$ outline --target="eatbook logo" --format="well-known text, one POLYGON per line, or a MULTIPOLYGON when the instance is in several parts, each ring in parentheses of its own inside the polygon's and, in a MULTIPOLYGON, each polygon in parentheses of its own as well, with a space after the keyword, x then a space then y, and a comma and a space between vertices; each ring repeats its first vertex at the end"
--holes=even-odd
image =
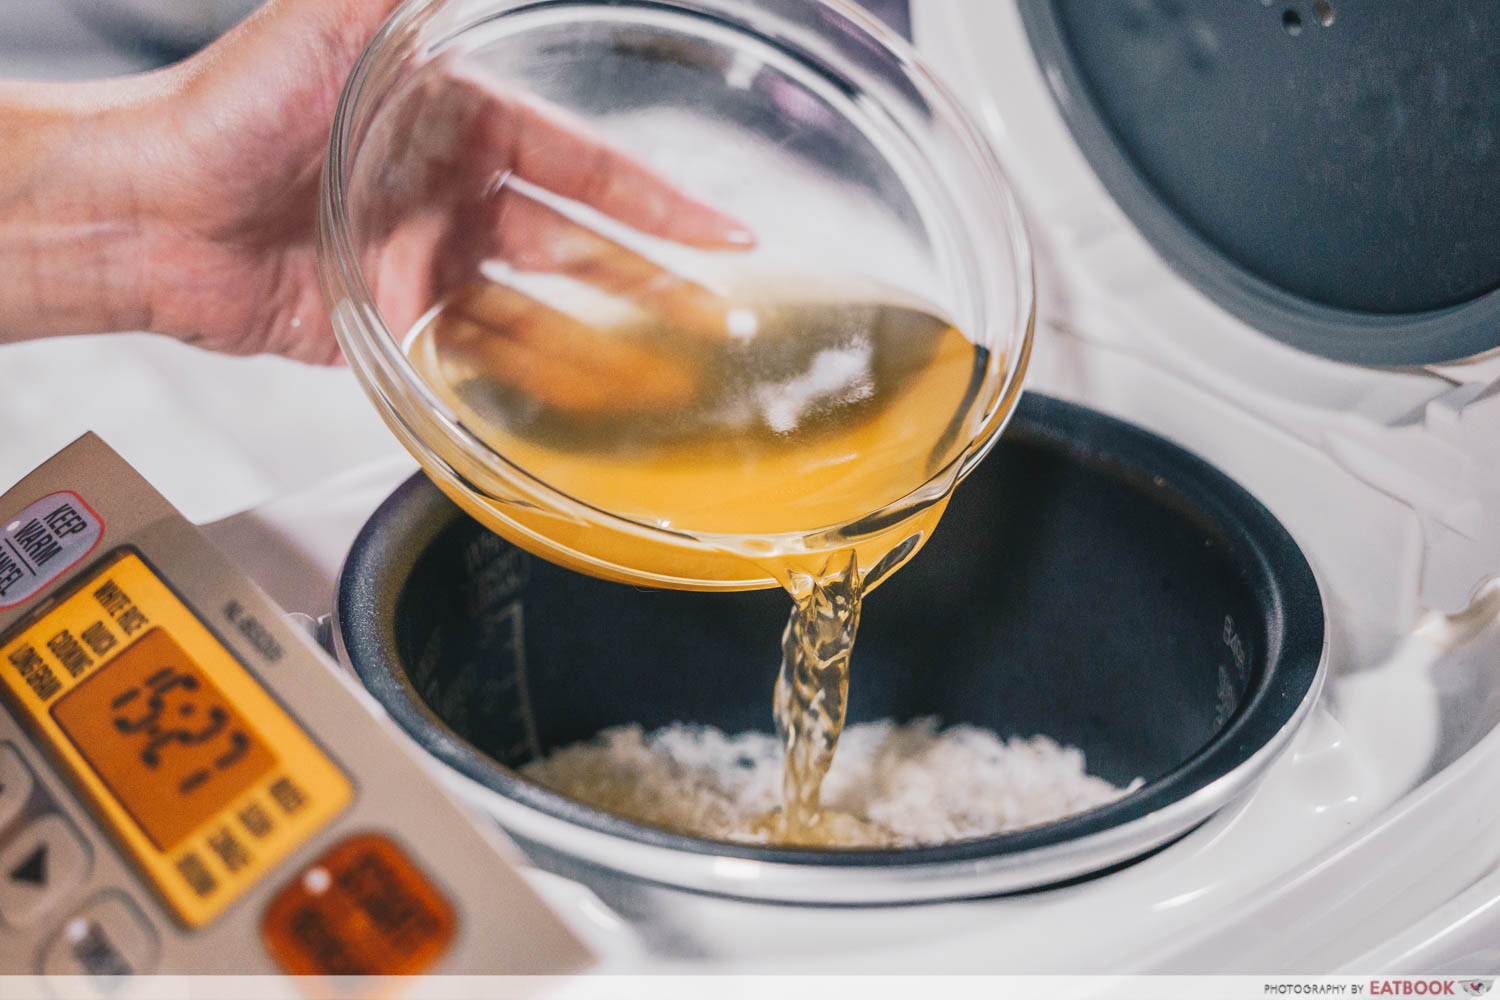
POLYGON ((1466 994, 1472 996, 1483 996, 1490 993, 1494 981, 1489 979, 1476 979, 1462 982, 1461 987, 1466 994))

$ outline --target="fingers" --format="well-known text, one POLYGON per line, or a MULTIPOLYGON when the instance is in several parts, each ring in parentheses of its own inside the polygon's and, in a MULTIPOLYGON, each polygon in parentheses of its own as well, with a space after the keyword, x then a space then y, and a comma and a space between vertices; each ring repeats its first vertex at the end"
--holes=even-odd
POLYGON ((366 247, 362 256, 362 270, 382 318, 398 340, 402 339, 448 288, 453 287, 473 274, 478 259, 456 241, 447 220, 434 216, 413 216, 379 242, 366 247))
POLYGON ((449 299, 436 321, 433 334, 445 358, 460 358, 478 372, 522 392, 543 405, 580 414, 601 415, 663 410, 687 404, 698 392, 690 371, 680 362, 630 342, 613 331, 594 328, 504 286, 483 280, 470 283, 449 299))
POLYGON ((686 194, 667 179, 632 156, 612 146, 574 117, 529 95, 511 93, 471 71, 449 68, 450 80, 486 108, 475 121, 479 140, 487 150, 486 162, 566 198, 576 200, 645 233, 704 249, 730 250, 751 248, 755 242, 753 234, 738 220, 686 194))
POLYGON ((564 121, 558 112, 527 103, 521 103, 514 170, 525 179, 590 206, 641 231, 704 249, 746 249, 754 244, 753 234, 736 220, 687 195, 651 169, 586 132, 582 125, 564 121))
POLYGON ((709 289, 678 274, 572 220, 556 210, 518 192, 506 190, 498 198, 492 230, 499 240, 494 254, 521 271, 562 274, 628 300, 670 324, 711 337, 725 337, 731 303, 709 289))

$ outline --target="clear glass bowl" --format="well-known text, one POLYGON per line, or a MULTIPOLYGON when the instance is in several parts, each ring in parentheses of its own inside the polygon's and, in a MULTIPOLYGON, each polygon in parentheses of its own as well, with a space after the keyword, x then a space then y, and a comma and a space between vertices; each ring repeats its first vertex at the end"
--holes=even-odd
MULTIPOLYGON (((412 0, 397 11, 358 60, 338 108, 322 192, 318 266, 344 354, 389 426, 440 488, 482 523, 543 558, 595 576, 648 586, 721 591, 771 586, 774 561, 853 545, 871 587, 927 539, 954 486, 992 445, 1016 404, 1030 349, 1034 304, 1030 253, 1021 217, 1000 166, 980 130, 904 41, 857 7, 839 0, 412 0), (416 326, 475 277, 499 270, 549 307, 609 309, 612 295, 681 304, 706 289, 733 302, 744 288, 804 289, 815 298, 874 288, 885 301, 921 304, 983 348, 978 403, 964 413, 953 460, 870 509, 804 524, 674 524, 601 501, 559 480, 563 468, 507 449, 411 361, 408 340, 416 326), (537 216, 566 228, 561 237, 533 239, 537 216), (640 169, 663 183, 634 184, 640 169)), ((652 393, 652 368, 600 375, 589 391, 628 398, 652 393)), ((517 372, 597 358, 542 335, 517 372)))

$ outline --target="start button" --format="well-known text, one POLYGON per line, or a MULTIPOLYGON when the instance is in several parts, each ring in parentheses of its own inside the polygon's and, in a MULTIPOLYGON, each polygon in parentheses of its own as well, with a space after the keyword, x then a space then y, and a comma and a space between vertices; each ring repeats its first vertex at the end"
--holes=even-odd
POLYGON ((271 956, 291 975, 372 976, 417 974, 426 971, 447 951, 456 931, 456 916, 449 901, 397 844, 380 834, 358 834, 340 842, 275 895, 264 916, 261 930, 271 956))

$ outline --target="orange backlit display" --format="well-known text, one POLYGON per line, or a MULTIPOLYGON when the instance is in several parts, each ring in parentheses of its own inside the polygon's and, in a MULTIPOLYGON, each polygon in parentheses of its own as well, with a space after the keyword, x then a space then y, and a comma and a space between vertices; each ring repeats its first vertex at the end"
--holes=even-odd
POLYGON ((184 650, 163 629, 154 628, 51 707, 53 718, 159 851, 170 851, 204 822, 240 796, 277 763, 261 738, 184 650))

